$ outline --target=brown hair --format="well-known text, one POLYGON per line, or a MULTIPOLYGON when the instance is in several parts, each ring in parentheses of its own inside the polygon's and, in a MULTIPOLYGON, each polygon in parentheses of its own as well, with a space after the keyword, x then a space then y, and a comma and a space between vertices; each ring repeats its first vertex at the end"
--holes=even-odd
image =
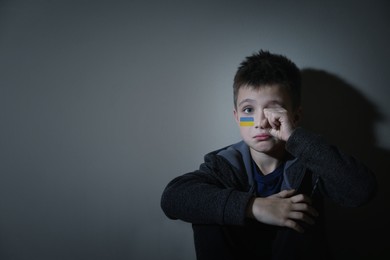
POLYGON ((254 88, 259 88, 265 85, 272 85, 276 84, 285 87, 290 95, 292 100, 293 108, 299 107, 301 102, 301 73, 297 66, 289 59, 283 55, 273 54, 268 51, 260 50, 260 51, 250 56, 246 57, 244 61, 239 66, 234 78, 233 88, 234 100, 234 106, 237 107, 237 98, 239 89, 244 86, 248 86, 254 88))

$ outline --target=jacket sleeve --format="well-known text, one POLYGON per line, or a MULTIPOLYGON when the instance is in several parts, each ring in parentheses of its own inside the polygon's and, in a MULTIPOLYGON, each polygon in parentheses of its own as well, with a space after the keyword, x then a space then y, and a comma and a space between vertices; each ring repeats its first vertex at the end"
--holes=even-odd
POLYGON ((341 151, 336 147, 327 143, 323 137, 314 134, 302 128, 296 128, 286 143, 286 150, 296 157, 300 158, 309 170, 319 178, 318 187, 322 194, 331 199, 335 202, 342 206, 355 207, 365 204, 375 195, 377 183, 374 173, 361 162, 354 157, 346 154, 341 151))
POLYGON ((205 162, 200 166, 199 170, 177 177, 168 184, 163 192, 161 199, 161 206, 165 214, 172 219, 180 219, 184 221, 196 224, 217 224, 240 225, 244 224, 246 215, 246 207, 253 195, 249 191, 247 178, 245 173, 240 172, 232 166, 223 158, 213 154, 205 156, 205 162))

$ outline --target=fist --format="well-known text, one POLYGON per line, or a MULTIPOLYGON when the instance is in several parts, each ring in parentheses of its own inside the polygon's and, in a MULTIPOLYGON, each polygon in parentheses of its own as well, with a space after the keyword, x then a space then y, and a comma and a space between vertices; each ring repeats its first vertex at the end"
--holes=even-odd
POLYGON ((273 136, 281 140, 285 141, 289 138, 295 127, 294 126, 294 122, 293 122, 291 113, 287 110, 281 107, 276 107, 278 108, 266 108, 263 110, 265 118, 266 118, 265 124, 267 124, 267 126, 262 126, 268 128, 269 128, 269 133, 273 136))

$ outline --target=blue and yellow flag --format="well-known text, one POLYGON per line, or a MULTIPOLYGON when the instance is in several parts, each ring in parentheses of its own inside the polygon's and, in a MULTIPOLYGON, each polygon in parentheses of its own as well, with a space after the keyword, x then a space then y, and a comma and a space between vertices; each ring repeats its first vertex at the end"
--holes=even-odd
POLYGON ((240 117, 240 126, 254 126, 254 117, 240 117))

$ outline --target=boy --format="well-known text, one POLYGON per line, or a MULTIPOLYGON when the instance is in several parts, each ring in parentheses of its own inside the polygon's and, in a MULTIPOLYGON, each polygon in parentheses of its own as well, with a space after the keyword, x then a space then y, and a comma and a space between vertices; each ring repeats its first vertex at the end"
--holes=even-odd
POLYGON ((239 127, 242 141, 205 155, 204 161, 198 170, 177 177, 169 183, 162 194, 161 206, 167 217, 192 223, 197 259, 329 259, 324 234, 323 199, 327 198, 342 206, 356 207, 368 202, 372 197, 376 189, 376 182, 374 174, 356 159, 343 153, 337 148, 326 143, 324 139, 298 126, 298 122, 301 116, 300 95, 301 78, 299 68, 285 56, 271 53, 267 51, 260 51, 248 57, 241 63, 234 78, 234 117, 239 127))

